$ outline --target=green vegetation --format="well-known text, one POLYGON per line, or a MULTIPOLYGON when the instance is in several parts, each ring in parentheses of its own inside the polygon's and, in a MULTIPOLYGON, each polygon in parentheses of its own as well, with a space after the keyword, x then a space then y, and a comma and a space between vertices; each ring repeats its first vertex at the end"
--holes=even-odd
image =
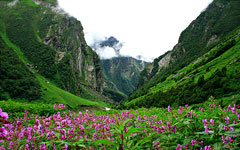
POLYGON ((103 96, 104 95, 114 100, 115 101, 119 102, 127 97, 126 96, 126 95, 119 91, 114 90, 109 88, 104 88, 103 92, 103 96))
POLYGON ((0 86, 0 99, 16 98, 27 99, 31 101, 37 99, 39 99, 41 96, 40 84, 39 83, 33 74, 33 73, 28 70, 18 57, 14 50, 6 45, 1 36, 0 37, 0 50, 1 48, 0 55, 1 64, 0 71, 0 81, 1 79, 0 86))
POLYGON ((34 103, 34 102, 30 104, 28 103, 23 103, 15 101, 10 100, 8 101, 0 101, 0 108, 5 111, 8 112, 11 118, 12 119, 22 117, 24 117, 26 110, 27 110, 29 114, 34 114, 40 116, 47 116, 52 115, 58 113, 58 111, 62 112, 68 109, 64 109, 60 110, 54 109, 54 104, 48 104, 38 103, 34 103))
POLYGON ((129 98, 125 102, 124 106, 132 105, 128 107, 155 106, 166 106, 169 104, 174 103, 177 105, 187 103, 197 103, 202 101, 211 95, 218 97, 224 97, 227 95, 234 95, 239 93, 239 77, 238 73, 239 67, 239 37, 238 39, 239 33, 240 20, 240 1, 232 0, 214 0, 205 11, 201 13, 199 17, 195 20, 182 32, 177 45, 170 51, 154 60, 154 62, 144 69, 144 70, 141 74, 139 82, 140 88, 131 94, 129 98), (169 64, 165 64, 165 68, 157 64, 163 59, 168 59, 169 64), (166 58, 167 54, 171 58, 166 58))
POLYGON ((187 149, 204 149, 206 150, 239 149, 240 133, 240 106, 233 104, 222 107, 220 103, 212 97, 204 104, 190 106, 186 105, 175 108, 168 106, 168 108, 155 108, 147 109, 143 108, 136 110, 126 110, 122 111, 118 110, 104 111, 92 113, 88 111, 75 113, 71 111, 67 111, 64 105, 27 105, 24 107, 8 104, 5 107, 4 104, 0 103, 1 110, 0 114, 1 142, 0 149, 61 149, 68 150, 66 149, 98 150, 111 149, 118 150, 129 149, 127 150, 146 149, 174 149, 178 150, 187 149), (16 114, 25 110, 21 116, 16 117, 16 114), (50 110, 48 114, 43 112, 46 108, 50 110), (6 125, 2 126, 2 121, 6 125), (42 117, 41 113, 45 114, 42 117))
POLYGON ((175 73, 175 75, 171 75, 161 82, 157 84, 149 89, 143 89, 139 90, 130 96, 123 104, 127 107, 132 108, 145 106, 146 107, 165 107, 171 104, 175 105, 194 104, 204 102, 206 98, 212 95, 219 99, 224 97, 228 97, 233 96, 239 94, 240 84, 239 76, 240 70, 240 50, 240 40, 239 36, 240 30, 236 30, 235 32, 231 34, 222 42, 216 46, 202 57, 198 62, 192 63, 175 73))
MULTIPOLYGON (((154 66, 153 70, 149 73, 143 72, 139 82, 142 87, 143 83, 145 88, 150 88, 163 81, 172 74, 176 74, 176 72, 189 64, 193 61, 200 57, 210 50, 218 44, 222 42, 222 41, 229 33, 234 31, 239 27, 240 13, 240 1, 234 0, 215 0, 205 11, 201 13, 199 17, 195 20, 181 33, 178 44, 170 52, 172 58, 169 65, 165 68, 159 69, 157 63, 162 57, 162 55, 154 61, 154 66), (146 78, 149 80, 142 80, 146 78)), ((169 52, 163 55, 163 56, 169 53, 169 52)))
POLYGON ((40 12, 39 8, 34 8, 24 3, 18 3, 19 6, 14 9, 3 9, 8 11, 3 12, 2 16, 4 22, 6 26, 6 32, 7 36, 13 44, 17 45, 20 48, 24 55, 30 61, 36 66, 39 71, 39 73, 48 78, 52 78, 53 79, 55 72, 56 74, 56 70, 55 61, 54 63, 56 53, 55 53, 53 49, 37 40, 37 36, 35 34, 34 28, 34 24, 36 16, 40 12), (22 7, 22 5, 26 6, 28 7, 22 7))
MULTIPOLYGON (((92 99, 90 100, 82 98, 78 96, 76 96, 68 92, 57 87, 52 83, 48 80, 43 77, 38 75, 37 78, 39 81, 42 87, 43 94, 42 98, 48 103, 54 104, 55 103, 67 104, 69 106, 74 109, 80 106, 94 106, 98 107, 103 106, 107 106, 107 104, 106 104, 100 100, 92 101, 92 99)), ((39 102, 41 102, 40 100, 39 102)))
POLYGON ((118 102, 124 99, 137 88, 139 76, 140 76, 140 73, 143 68, 147 63, 140 60, 137 60, 133 58, 129 57, 114 57, 116 58, 101 60, 101 66, 102 66, 104 82, 106 83, 106 87, 104 89, 103 94, 109 97, 118 102))
MULTIPOLYGON (((101 98, 87 99, 83 97, 88 94, 93 97, 91 92, 82 95, 83 88, 80 85, 88 86, 92 88, 92 82, 95 82, 96 77, 100 69, 99 65, 100 61, 96 53, 86 46, 85 40, 82 33, 81 33, 83 29, 80 22, 73 18, 65 16, 66 15, 57 14, 50 8, 41 5, 37 5, 31 0, 21 0, 9 8, 6 1, 0 1, 0 32, 1 66, 0 100, 15 99, 18 101, 45 103, 59 103, 66 104, 72 108, 77 108, 80 106, 87 106, 100 107, 108 105, 101 98), (95 79, 88 79, 89 72, 86 71, 87 65, 92 65, 94 69, 93 75, 95 79), (80 58, 78 58, 79 46, 83 53, 80 58), (47 40, 51 40, 55 42, 48 44, 46 44, 47 40), (57 58, 57 57, 61 51, 63 58, 57 58), (78 67, 80 59, 83 61, 78 67), (70 21, 71 26, 67 25, 70 21), (59 33, 54 32, 59 30, 59 33), (80 38, 77 40, 73 38, 80 38)), ((51 6, 55 6, 56 1, 52 0, 47 1, 42 1, 42 3, 50 3, 51 6)), ((100 90, 101 86, 101 81, 95 90, 100 90)))

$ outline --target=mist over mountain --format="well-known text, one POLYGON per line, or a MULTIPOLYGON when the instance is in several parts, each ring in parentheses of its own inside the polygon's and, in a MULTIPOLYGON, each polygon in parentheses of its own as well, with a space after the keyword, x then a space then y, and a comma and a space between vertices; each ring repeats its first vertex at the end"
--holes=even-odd
MULTIPOLYGON (((107 37, 99 38, 99 37, 95 39, 93 43, 90 44, 90 45, 94 51, 95 50, 97 54, 98 54, 101 59, 110 59, 116 57, 129 57, 134 58, 138 60, 142 60, 148 62, 152 61, 151 60, 147 58, 146 58, 140 54, 136 55, 135 57, 131 56, 125 52, 121 51, 124 47, 125 48, 124 42, 123 42, 119 40, 115 37, 114 36, 111 36, 107 37)), ((127 51, 131 51, 130 49, 127 51)))
POLYGON ((116 101, 120 101, 124 99, 131 93, 135 90, 137 86, 140 73, 148 63, 142 60, 141 61, 142 56, 137 57, 141 59, 136 59, 132 57, 128 56, 125 56, 121 54, 121 48, 123 47, 124 43, 120 41, 116 38, 112 36, 108 37, 104 37, 106 38, 97 41, 91 45, 92 49, 96 51, 100 58, 102 70, 103 72, 103 79, 104 83, 103 94, 116 101))

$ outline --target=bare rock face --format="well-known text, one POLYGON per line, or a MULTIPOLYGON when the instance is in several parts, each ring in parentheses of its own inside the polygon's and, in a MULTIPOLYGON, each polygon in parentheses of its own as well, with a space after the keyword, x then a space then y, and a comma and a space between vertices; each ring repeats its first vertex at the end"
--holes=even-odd
MULTIPOLYGON (((47 18, 49 22, 48 27, 44 32, 41 37, 43 42, 53 48, 56 52, 56 58, 55 62, 60 65, 64 64, 69 66, 70 70, 69 77, 72 81, 68 80, 70 81, 63 83, 63 88, 65 87, 65 90, 72 91, 70 89, 79 88, 79 85, 84 85, 88 87, 96 90, 102 93, 102 77, 100 65, 100 61, 97 54, 88 46, 86 42, 84 37, 83 28, 80 21, 72 17, 71 17, 62 10, 58 8, 58 5, 56 1, 54 1, 51 3, 39 0, 35 0, 34 2, 41 6, 42 12, 44 14, 40 20, 43 20, 47 18), (65 86, 64 84, 69 85, 65 86)), ((80 90, 76 95, 81 93, 80 90)))
MULTIPOLYGON (((44 38, 44 42, 49 45, 55 48, 56 49, 62 51, 58 54, 70 53, 70 58, 72 73, 77 72, 76 78, 86 78, 82 81, 86 83, 90 86, 90 87, 97 90, 97 89, 101 91, 101 73, 97 72, 102 70, 96 70, 96 65, 101 64, 99 63, 97 54, 90 49, 87 45, 84 39, 83 34, 83 29, 80 22, 73 18, 70 18, 68 16, 62 17, 57 18, 56 16, 55 21, 60 22, 60 24, 57 24, 50 27, 48 35, 44 38), (64 33, 69 30, 72 31, 67 34, 64 33)), ((60 61, 67 55, 60 55, 60 58, 57 60, 60 61)))
POLYGON ((171 60, 172 59, 171 54, 167 54, 166 56, 161 59, 158 63, 160 69, 164 67, 167 67, 169 64, 171 60))
POLYGON ((213 43, 214 42, 219 40, 218 36, 216 35, 212 35, 207 44, 207 46, 213 43))

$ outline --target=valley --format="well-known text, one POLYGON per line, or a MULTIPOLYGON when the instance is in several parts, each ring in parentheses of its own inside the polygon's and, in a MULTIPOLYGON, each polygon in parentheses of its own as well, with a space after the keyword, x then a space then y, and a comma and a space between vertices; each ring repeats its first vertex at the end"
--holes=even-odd
MULTIPOLYGON (((194 20, 182 32, 176 45, 171 49, 160 56, 156 56, 152 62, 147 62, 142 55, 132 56, 126 54, 126 44, 113 36, 95 39, 90 45, 86 42, 84 29, 81 22, 58 6, 58 0, 1 0, 0 5, 0 118, 0 149, 39 149, 43 150, 52 149, 62 149, 66 150, 77 149, 89 150, 106 149, 116 149, 120 150, 129 149, 193 149, 217 150, 228 149, 239 149, 240 133, 240 23, 240 0, 215 0, 194 20)), ((127 51, 134 52, 133 48, 127 51)))

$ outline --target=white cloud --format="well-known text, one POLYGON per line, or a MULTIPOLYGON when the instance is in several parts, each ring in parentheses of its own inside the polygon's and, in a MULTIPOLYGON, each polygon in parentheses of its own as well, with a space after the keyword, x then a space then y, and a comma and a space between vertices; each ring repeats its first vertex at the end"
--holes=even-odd
POLYGON ((201 11, 205 9, 212 0, 58 0, 61 7, 81 21, 83 25, 87 43, 90 44, 97 38, 113 36, 125 43, 122 52, 125 55, 129 55, 135 57, 138 55, 143 55, 147 59, 155 58, 167 51, 172 49, 177 42, 180 34, 200 13, 201 11))
POLYGON ((117 57, 117 54, 116 54, 114 49, 110 47, 101 47, 103 48, 98 48, 96 51, 100 58, 103 59, 109 59, 115 57, 117 57))

